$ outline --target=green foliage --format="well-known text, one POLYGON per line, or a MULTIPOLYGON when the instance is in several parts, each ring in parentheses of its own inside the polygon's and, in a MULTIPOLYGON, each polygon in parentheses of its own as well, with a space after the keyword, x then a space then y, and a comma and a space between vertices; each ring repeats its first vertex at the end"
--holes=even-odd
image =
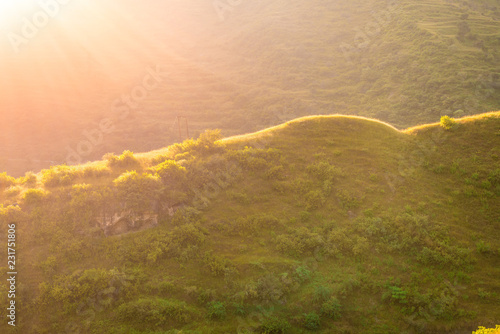
POLYGON ((449 130, 456 126, 457 122, 453 119, 455 118, 451 118, 448 116, 442 116, 440 121, 440 125, 446 130, 449 130))
POLYGON ((496 325, 495 328, 486 328, 482 326, 480 326, 479 325, 478 330, 472 332, 472 334, 499 334, 500 332, 500 325, 496 325))
POLYGON ((238 316, 242 316, 246 314, 244 306, 242 303, 237 303, 233 302, 231 306, 232 306, 234 314, 238 316))
POLYGON ((127 289, 133 278, 115 270, 92 269, 88 269, 82 272, 78 272, 71 275, 60 275, 55 277, 51 284, 45 282, 40 285, 40 295, 37 301, 37 305, 41 307, 45 307, 49 305, 61 307, 67 313, 75 311, 76 307, 90 299, 94 299, 97 307, 106 307, 117 301, 120 297, 127 289))
MULTIPOLYGON (((478 128, 469 128, 475 121, 464 121, 462 131, 450 137, 434 126, 419 129, 411 136, 394 131, 402 140, 377 141, 381 136, 354 123, 335 129, 335 122, 326 122, 323 130, 315 123, 305 142, 293 124, 286 126, 287 136, 275 135, 272 142, 280 152, 253 151, 267 164, 237 177, 223 180, 210 195, 209 205, 202 210, 193 204, 195 190, 215 180, 214 175, 238 164, 237 153, 181 154, 183 161, 171 159, 171 151, 159 165, 145 166, 136 171, 113 170, 113 178, 106 175, 73 180, 69 187, 30 190, 18 180, 14 186, 33 197, 14 206, 10 197, 0 207, 0 227, 4 234, 7 221, 17 221, 24 252, 34 254, 37 266, 25 262, 27 272, 44 273, 32 277, 20 290, 19 301, 29 297, 33 302, 24 304, 28 313, 37 312, 47 321, 32 320, 37 325, 25 331, 63 332, 54 319, 69 318, 82 326, 82 332, 151 333, 190 328, 206 333, 232 330, 236 322, 246 322, 247 328, 260 328, 261 332, 288 333, 319 329, 327 332, 334 331, 335 323, 342 315, 346 318, 339 326, 345 331, 384 333, 439 331, 444 326, 454 331, 461 323, 479 320, 475 314, 494 319, 496 312, 492 307, 498 297, 496 282, 488 279, 499 248, 495 229, 477 232, 477 222, 492 227, 497 223, 496 198, 492 191, 498 184, 499 171, 488 167, 492 155, 482 151, 495 152, 494 140, 476 130, 490 125, 487 121, 478 128), (96 225, 101 215, 154 209, 153 202, 168 206, 166 192, 175 188, 187 195, 172 218, 160 211, 160 224, 153 228, 119 236, 105 237, 96 225), (342 179, 323 172, 332 166, 318 163, 308 168, 315 156, 323 158, 331 154, 320 144, 324 134, 344 130, 366 132, 373 152, 359 149, 360 141, 346 136, 332 138, 344 153, 335 159, 338 166, 349 166, 349 178, 342 179), (438 175, 414 162, 412 177, 397 176, 398 161, 426 140, 427 136, 440 143, 424 154, 429 166, 440 166, 438 175), (289 181, 278 181, 284 190, 278 199, 266 179, 274 165, 289 181), (314 210, 305 211, 304 202, 313 191, 325 201, 314 210), (291 319, 288 327, 274 324, 262 325, 272 312, 279 312, 281 319, 291 319), (476 196, 467 199, 462 192, 465 175, 476 196), (382 322, 390 319, 390 326, 369 326, 374 311, 382 322), (256 304, 272 305, 276 308, 266 314, 256 304), (95 311, 95 320, 87 327, 85 315, 95 311), (459 155, 474 152, 478 158, 459 159, 459 155), (335 195, 338 187, 329 195, 339 181, 343 191, 335 195), (387 303, 375 303, 382 293, 387 303), (474 145, 467 146, 462 141, 465 137, 474 145), (318 153, 306 145, 325 150, 318 153), (468 235, 472 230, 478 233, 472 239, 468 235), (389 317, 397 311, 402 317, 389 317), (32 286, 40 283, 38 291, 32 286)), ((239 151, 237 142, 222 149, 239 151)), ((299 131, 311 125, 304 121, 299 131)))
POLYGON ((225 318, 226 316, 226 308, 224 304, 224 303, 215 301, 208 304, 208 317, 211 319, 216 320, 220 320, 225 318))
POLYGON ((82 172, 78 170, 73 167, 62 165, 58 166, 54 166, 47 170, 41 170, 42 178, 42 183, 47 187, 54 187, 65 186, 69 185, 74 182, 77 178, 82 176, 82 172))
POLYGON ((111 189, 105 186, 98 187, 87 184, 74 184, 70 193, 71 199, 69 204, 70 208, 68 211, 73 215, 74 221, 86 227, 90 227, 91 223, 96 216, 106 211, 106 210, 114 200, 111 189))
POLYGON ((173 205, 181 203, 187 199, 187 195, 186 192, 188 187, 187 185, 188 175, 186 167, 180 166, 175 160, 167 160, 162 163, 151 168, 151 171, 160 179, 164 186, 161 196, 162 201, 168 203, 169 205, 173 205))
POLYGON ((276 302, 280 300, 284 296, 285 292, 285 287, 277 276, 273 274, 269 273, 264 276, 259 278, 256 285, 256 293, 259 300, 267 302, 276 302))
POLYGON ((331 298, 323 303, 322 302, 321 309, 321 314, 331 319, 336 320, 340 319, 341 317, 341 305, 340 301, 336 298, 335 297, 331 297, 331 298))
POLYGON ((197 312, 194 308, 190 307, 184 302, 173 300, 154 298, 141 298, 141 299, 122 304, 117 308, 117 313, 120 320, 128 323, 135 324, 142 327, 152 327, 154 328, 167 326, 171 326, 173 322, 180 324, 185 324, 191 321, 197 316, 197 312))
POLYGON ((285 334, 289 332, 287 332, 291 327, 290 323, 285 319, 276 316, 272 316, 265 319, 262 324, 258 329, 258 333, 265 334, 285 334))
MULTIPOLYGON (((37 175, 32 172, 26 172, 24 176, 23 176, 18 179, 18 183, 25 186, 30 187, 35 187, 37 182, 37 175)), ((1 179, 1 175, 0 178, 1 179)), ((1 181, 0 182, 1 185, 1 181)))
POLYGON ((41 189, 28 189, 23 195, 23 200, 26 205, 30 206, 39 205, 43 203, 43 202, 47 197, 49 193, 48 192, 41 189))
POLYGON ((327 237, 327 241, 325 244, 325 251, 330 255, 339 257, 338 256, 342 254, 347 254, 360 255, 367 251, 369 247, 368 240, 367 238, 359 235, 353 236, 349 236, 349 229, 334 229, 328 233, 327 237))
POLYGON ((323 181, 330 180, 343 176, 344 174, 341 168, 336 167, 326 162, 319 162, 310 165, 306 167, 307 172, 313 176, 323 181))
MULTIPOLYGON (((212 154, 222 153, 224 150, 224 144, 220 141, 221 137, 220 130, 206 130, 196 139, 188 139, 179 144, 175 144, 170 147, 173 154, 176 160, 183 160, 192 156, 197 156, 201 157, 208 156, 212 154)), ((156 158, 154 161, 157 162, 156 158)))
POLYGON ((322 247, 324 243, 322 236, 318 233, 312 232, 306 227, 301 227, 297 229, 293 229, 290 234, 282 234, 276 237, 276 246, 279 251, 289 255, 295 256, 299 256, 305 254, 312 254, 318 247, 322 247))
POLYGON ((484 254, 489 253, 491 250, 491 246, 490 244, 485 242, 482 240, 481 240, 476 243, 476 248, 479 253, 484 254))
POLYGON ((337 197, 340 201, 341 205, 345 210, 352 209, 359 207, 361 201, 359 197, 349 191, 344 189, 341 189, 337 191, 337 197))
POLYGON ((311 191, 306 194, 305 195, 306 210, 312 210, 320 207, 323 206, 326 200, 322 192, 317 190, 313 191, 311 191))
POLYGON ((88 178, 92 177, 93 178, 100 178, 108 176, 110 176, 112 172, 110 168, 106 165, 98 164, 100 165, 94 165, 86 166, 83 170, 83 177, 88 178))
POLYGON ((322 285, 316 285, 315 287, 313 301, 319 303, 321 303, 327 301, 331 296, 333 291, 330 287, 322 285))
POLYGON ((388 290, 388 294, 384 294, 383 298, 387 296, 391 298, 391 300, 394 300, 402 304, 404 304, 408 302, 407 297, 408 292, 397 286, 389 285, 387 286, 388 290))
POLYGON ((265 175, 266 177, 267 178, 273 180, 284 180, 285 178, 284 170, 283 166, 273 166, 268 171, 267 170, 265 175))
POLYGON ((45 261, 41 262, 39 266, 40 268, 44 273, 45 274, 50 276, 55 273, 55 272, 57 265, 57 260, 55 256, 49 256, 45 261))
MULTIPOLYGON (((141 257, 150 263, 156 263, 157 261, 166 257, 188 260, 195 257, 198 247, 203 244, 206 238, 206 232, 201 229, 198 225, 191 223, 187 223, 176 227, 171 231, 157 234, 150 238, 144 246, 144 248, 134 247, 127 251, 120 251, 119 256, 124 258, 133 262, 137 261, 137 257, 141 257)), ((213 270, 218 270, 216 265, 213 270)))
POLYGON ((280 222, 275 216, 267 214, 255 214, 257 215, 252 215, 245 218, 239 218, 232 222, 227 225, 227 229, 233 234, 242 235, 259 235, 263 229, 272 229, 278 226, 280 222))
POLYGON ((135 168, 139 165, 139 162, 132 152, 128 150, 126 150, 119 156, 117 156, 113 154, 106 154, 103 158, 106 162, 107 160, 107 165, 112 168, 120 168, 124 169, 126 168, 130 169, 135 168))
POLYGON ((310 312, 312 313, 305 314, 303 315, 304 319, 304 327, 310 330, 315 330, 319 329, 321 325, 320 323, 320 319, 319 315, 314 312, 310 312))
POLYGON ((2 172, 4 173, 0 173, 0 190, 6 188, 7 188, 15 184, 15 178, 8 175, 7 174, 6 172, 2 172))
MULTIPOLYGON (((244 148, 239 150, 232 150, 228 151, 228 155, 229 159, 237 162, 239 166, 244 169, 250 171, 255 171, 262 170, 275 167, 276 162, 280 160, 281 156, 281 152, 276 149, 264 149, 249 147, 248 146, 244 148)), ((279 168, 273 172, 280 173, 279 168)))
POLYGON ((117 190, 117 196, 118 200, 125 204, 126 207, 136 212, 142 212, 150 210, 154 202, 158 200, 162 186, 158 177, 150 174, 144 173, 141 175, 135 171, 124 173, 117 178, 113 182, 117 190))
POLYGON ((176 161, 172 160, 167 160, 162 163, 153 167, 152 170, 155 173, 160 177, 163 183, 169 187, 180 188, 184 186, 187 179, 187 171, 185 167, 179 165, 176 161))
POLYGON ((496 186, 500 185, 500 168, 496 168, 496 169, 490 171, 489 175, 488 176, 488 181, 493 185, 491 186, 496 186))
POLYGON ((295 276, 300 283, 303 283, 309 280, 310 280, 312 273, 307 267, 303 266, 300 266, 296 268, 295 272, 295 276))
POLYGON ((231 270, 234 267, 232 263, 227 259, 211 253, 205 253, 203 257, 203 263, 208 267, 210 271, 213 276, 220 276, 231 270))

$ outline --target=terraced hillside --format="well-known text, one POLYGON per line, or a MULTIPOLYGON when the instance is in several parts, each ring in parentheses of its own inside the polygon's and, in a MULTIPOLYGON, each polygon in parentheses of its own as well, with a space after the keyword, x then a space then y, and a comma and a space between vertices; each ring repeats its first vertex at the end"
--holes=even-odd
MULTIPOLYGON (((61 9, 59 15, 16 53, 8 38, 1 39, 0 84, 0 169, 18 177, 28 170, 38 171, 56 163, 71 163, 75 161, 71 152, 78 151, 81 162, 99 159, 107 152, 148 151, 179 141, 176 116, 187 116, 191 134, 196 136, 206 128, 220 128, 225 136, 254 131, 298 117, 314 114, 350 114, 377 118, 401 128, 437 121, 444 114, 462 116, 498 110, 499 102, 500 35, 498 1, 389 1, 381 0, 334 2, 324 0, 304 1, 261 1, 243 2, 216 10, 211 1, 190 0, 181 2, 149 1, 147 6, 131 1, 72 2, 61 9), (158 67, 162 75, 156 87, 135 103, 126 117, 116 118, 122 106, 115 103, 142 85, 150 70, 158 67), (86 133, 96 130, 103 119, 114 119, 114 130, 89 145, 86 133)), ((3 35, 22 32, 22 17, 30 17, 40 9, 36 4, 14 18, 11 26, 0 25, 3 35)))
MULTIPOLYGON (((206 132, 198 138, 145 154, 109 155, 102 161, 72 167, 58 166, 16 179, 0 173, 0 207, 1 235, 6 235, 7 223, 16 223, 18 273, 17 330, 23 333, 310 333, 467 333, 481 325, 493 327, 500 316, 500 248, 499 237, 500 179, 500 111, 401 131, 380 121, 350 116, 318 116, 301 118, 252 134, 220 139, 217 132, 206 132)), ((7 263, 5 252, 1 252, 0 263, 7 263)), ((0 290, 7 291, 6 283, 0 283, 0 290)), ((1 331, 11 333, 4 322, 1 331)), ((1 306, 8 297, 1 293, 1 306)))

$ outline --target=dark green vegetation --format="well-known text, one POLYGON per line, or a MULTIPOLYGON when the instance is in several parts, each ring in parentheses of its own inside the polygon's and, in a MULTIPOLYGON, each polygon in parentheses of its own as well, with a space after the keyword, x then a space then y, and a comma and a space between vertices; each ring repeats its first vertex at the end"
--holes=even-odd
MULTIPOLYGON (((120 333, 214 333, 442 333, 458 329, 475 330, 479 324, 492 327, 500 315, 500 112, 449 121, 453 124, 446 128, 438 123, 401 132, 383 123, 361 118, 324 116, 303 118, 254 134, 218 140, 218 132, 206 132, 199 138, 146 154, 109 155, 101 162, 72 167, 58 166, 18 179, 0 174, 0 218, 3 236, 8 222, 18 223, 18 331, 24 333, 120 333), (106 229, 102 225, 106 219, 115 225, 106 229)), ((1 252, 0 263, 6 263, 5 252, 1 252)), ((6 295, 2 293, 0 303, 5 306, 6 295)))
POLYGON ((213 1, 185 0, 181 2, 156 0, 143 3, 121 1, 116 11, 99 2, 94 11, 76 2, 61 12, 61 18, 76 25, 92 24, 96 30, 86 29, 83 33, 54 21, 19 54, 13 54, 7 39, 1 39, 0 89, 0 169, 16 176, 53 165, 48 161, 67 162, 69 147, 75 151, 80 143, 88 140, 83 133, 96 130, 104 118, 113 119, 114 131, 105 134, 100 144, 83 147, 82 162, 99 159, 107 152, 121 152, 126 149, 141 152, 159 148, 179 141, 176 120, 177 114, 188 117, 191 133, 195 137, 206 128, 220 128, 224 136, 252 132, 302 116, 322 114, 350 114, 377 118, 401 128, 437 121, 442 114, 457 117, 498 110, 500 103, 500 4, 493 0, 425 0, 356 0, 350 1, 308 0, 273 1, 265 0, 242 1, 225 12, 222 22, 213 7, 213 1), (161 67, 164 75, 157 88, 149 91, 146 98, 121 119, 125 104, 114 105, 115 101, 141 83, 150 68, 161 67))

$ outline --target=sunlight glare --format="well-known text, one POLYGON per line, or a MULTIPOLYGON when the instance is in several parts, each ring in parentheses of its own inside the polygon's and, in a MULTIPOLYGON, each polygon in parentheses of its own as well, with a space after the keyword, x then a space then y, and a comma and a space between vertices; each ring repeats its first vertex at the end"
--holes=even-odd
POLYGON ((30 0, 0 0, 0 26, 6 26, 6 25, 20 20, 23 12, 27 7, 34 2, 30 0))

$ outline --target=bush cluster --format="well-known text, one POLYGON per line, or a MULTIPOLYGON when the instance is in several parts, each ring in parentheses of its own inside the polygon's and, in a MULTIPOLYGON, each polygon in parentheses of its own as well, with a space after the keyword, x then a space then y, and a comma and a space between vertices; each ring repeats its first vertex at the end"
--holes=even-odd
POLYGON ((82 171, 76 169, 76 168, 63 165, 58 166, 54 166, 49 169, 43 170, 41 171, 42 177, 42 183, 47 187, 53 187, 66 186, 72 184, 75 180, 83 175, 82 171))
POLYGON ((117 310, 118 316, 121 321, 141 326, 151 327, 155 328, 159 327, 172 326, 172 322, 180 324, 185 324, 191 321, 198 316, 198 310, 188 306, 185 302, 174 300, 155 298, 142 298, 138 300, 126 303, 120 305, 117 310))
POLYGON ((103 159, 106 161, 108 166, 112 168, 133 169, 138 167, 139 166, 139 162, 132 152, 128 150, 126 150, 119 156, 110 153, 105 155, 104 155, 103 159))
POLYGON ((0 190, 7 188, 15 184, 15 178, 10 176, 5 172, 1 173, 0 174, 0 190))

